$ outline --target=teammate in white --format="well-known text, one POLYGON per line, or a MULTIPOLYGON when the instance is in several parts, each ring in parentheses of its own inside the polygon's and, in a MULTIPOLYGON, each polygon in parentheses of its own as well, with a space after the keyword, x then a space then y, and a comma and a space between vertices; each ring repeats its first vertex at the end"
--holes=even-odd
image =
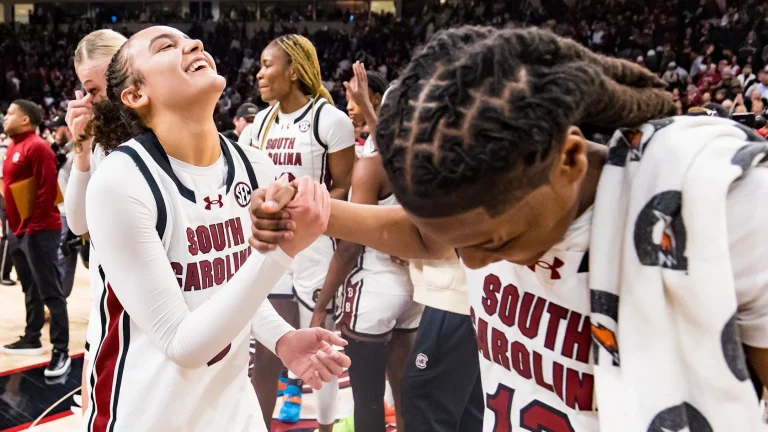
MULTIPOLYGON (((83 418, 89 431, 179 430, 208 431, 219 429, 265 431, 257 400, 247 377, 249 337, 252 330, 261 342, 275 351, 284 363, 316 389, 350 364, 347 357, 334 351, 330 344, 345 344, 336 334, 320 329, 294 331, 264 300, 297 253, 315 240, 324 227, 328 204, 323 188, 305 177, 297 183, 302 215, 293 219, 298 229, 287 245, 263 256, 246 244, 250 191, 259 184, 253 165, 262 155, 247 152, 218 135, 211 115, 226 81, 216 73, 214 62, 201 43, 170 27, 152 27, 135 34, 117 52, 107 68, 107 98, 94 105, 94 117, 89 127, 96 141, 115 154, 104 160, 89 184, 86 199, 86 214, 93 245, 100 258, 100 273, 105 289, 100 301, 101 335, 90 370, 91 403, 83 418)), ((258 169, 270 164, 255 164, 258 169)))
MULTIPOLYGON (((341 332, 349 343, 345 349, 352 362, 349 373, 354 399, 354 430, 381 432, 386 430, 384 405, 385 377, 389 379, 395 404, 398 430, 405 430, 402 412, 400 383, 424 306, 413 301, 413 289, 407 263, 396 257, 351 242, 339 242, 330 265, 329 270, 315 307, 311 325, 320 326, 326 321, 326 307, 342 285, 343 294, 339 321, 341 332)), ((349 202, 384 206, 397 205, 377 150, 373 146, 355 163, 349 202)), ((377 120, 377 109, 387 85, 379 74, 376 92, 370 87, 364 65, 358 62, 353 65, 354 78, 345 85, 347 92, 347 107, 351 118, 356 115, 358 121, 365 121, 374 128, 377 120), (376 97, 376 107, 371 100, 371 96, 376 97)))
MULTIPOLYGON (((382 108, 376 138, 393 188, 402 206, 366 206, 334 201, 327 234, 403 257, 440 258, 457 251, 467 269, 469 298, 477 333, 486 410, 483 430, 487 432, 515 431, 594 432, 599 430, 593 383, 594 366, 590 346, 594 342, 609 347, 616 342, 597 334, 592 337, 590 303, 588 252, 594 200, 609 149, 586 140, 577 124, 585 123, 610 127, 633 126, 674 113, 673 105, 654 75, 629 63, 592 54, 578 44, 536 29, 487 30, 467 27, 438 34, 406 70, 382 108), (591 109, 588 104, 611 102, 609 108, 591 109)), ((747 358, 763 382, 768 382, 768 274, 762 259, 768 252, 768 229, 765 224, 768 203, 754 198, 768 194, 768 169, 755 167, 732 185, 726 201, 728 240, 738 308, 736 319, 747 358)), ((265 250, 280 240, 287 211, 274 218, 273 214, 289 197, 276 186, 254 194, 254 234, 265 250)), ((678 411, 657 417, 651 426, 630 424, 632 430, 709 430, 680 406, 678 411)), ((652 134, 637 137, 647 148, 655 146, 652 134)), ((743 129, 733 123, 733 136, 745 136, 743 129)), ((669 383, 658 382, 660 395, 669 383)))
MULTIPOLYGON (((69 228, 75 235, 85 235, 88 231, 85 210, 86 187, 91 176, 105 156, 103 148, 85 133, 86 126, 92 115, 92 103, 106 97, 107 86, 105 72, 112 57, 127 39, 122 35, 107 28, 90 33, 79 42, 74 54, 74 64, 76 73, 85 91, 85 95, 79 90, 75 92, 75 100, 68 101, 66 121, 72 135, 74 151, 73 165, 65 192, 64 203, 69 228)), ((86 344, 83 364, 81 394, 83 412, 88 408, 88 386, 86 380, 86 374, 93 356, 89 346, 99 338, 98 300, 101 296, 103 288, 98 271, 98 258, 91 246, 89 253, 89 276, 93 302, 86 337, 86 344)))
MULTIPOLYGON (((257 76, 261 96, 266 102, 278 102, 257 114, 251 129, 251 145, 265 152, 274 162, 280 175, 287 174, 289 180, 306 175, 327 186, 333 198, 346 199, 351 181, 351 173, 355 159, 353 126, 349 118, 335 107, 328 91, 323 87, 316 51, 310 41, 299 35, 286 35, 278 38, 268 45, 261 54, 261 68, 257 76)), ((298 302, 300 328, 309 327, 316 298, 323 284, 334 249, 333 239, 322 235, 316 242, 296 257, 290 274, 281 280, 270 296, 274 306, 289 321, 292 304, 286 305, 287 300, 298 302)), ((279 369, 274 367, 274 356, 257 346, 255 362, 266 366, 253 375, 254 386, 263 403, 265 418, 271 415, 270 402, 264 402, 275 394, 279 369)), ((330 432, 337 415, 337 384, 332 382, 317 393, 320 432, 330 432)), ((280 420, 296 422, 299 418, 300 386, 289 384, 280 416, 280 420)), ((330 329, 335 327, 330 316, 324 327, 330 329)))

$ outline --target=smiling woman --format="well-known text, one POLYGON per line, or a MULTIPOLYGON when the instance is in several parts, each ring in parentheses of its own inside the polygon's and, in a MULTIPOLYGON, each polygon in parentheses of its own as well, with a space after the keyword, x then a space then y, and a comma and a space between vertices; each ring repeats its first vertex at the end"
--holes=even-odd
POLYGON ((113 153, 91 179, 86 195, 86 216, 93 244, 99 255, 101 281, 104 287, 98 306, 101 338, 91 348, 95 354, 87 372, 91 403, 83 416, 89 431, 168 430, 206 431, 227 429, 265 431, 254 392, 246 376, 250 334, 275 353, 286 366, 317 389, 341 372, 349 359, 333 350, 330 344, 345 344, 336 334, 320 329, 294 331, 264 299, 296 255, 325 231, 329 200, 309 179, 301 180, 297 193, 314 205, 295 221, 300 229, 288 245, 262 256, 247 244, 251 189, 274 181, 274 167, 266 155, 252 149, 241 149, 218 134, 213 119, 215 104, 226 83, 201 43, 169 27, 152 27, 135 34, 116 52, 106 70, 106 98, 94 104, 94 117, 89 126, 96 140, 113 153))

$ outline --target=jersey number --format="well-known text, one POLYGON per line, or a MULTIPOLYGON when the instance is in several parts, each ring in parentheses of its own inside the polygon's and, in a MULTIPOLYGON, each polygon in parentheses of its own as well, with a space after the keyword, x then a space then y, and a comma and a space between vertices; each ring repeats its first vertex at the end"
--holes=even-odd
MULTIPOLYGON (((575 432, 566 414, 535 399, 520 411, 520 426, 526 430, 533 432, 575 432)), ((511 419, 512 402, 515 390, 500 383, 495 393, 486 395, 486 406, 495 414, 495 421, 493 432, 507 432, 512 430, 511 419)))
POLYGON ((296 178, 294 174, 287 172, 282 174, 277 178, 279 179, 287 175, 289 183, 297 179, 296 178))

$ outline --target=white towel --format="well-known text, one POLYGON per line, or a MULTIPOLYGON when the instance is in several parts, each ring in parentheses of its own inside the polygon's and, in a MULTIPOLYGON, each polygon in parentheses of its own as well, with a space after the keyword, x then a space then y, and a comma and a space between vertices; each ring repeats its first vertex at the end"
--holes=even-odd
POLYGON ((755 132, 728 120, 709 117, 678 117, 650 122, 636 130, 618 131, 611 140, 608 161, 599 181, 591 234, 590 261, 591 314, 597 402, 602 432, 645 432, 747 432, 763 430, 757 399, 751 384, 735 319, 737 307, 726 225, 726 196, 732 182, 766 157, 768 146, 755 132))

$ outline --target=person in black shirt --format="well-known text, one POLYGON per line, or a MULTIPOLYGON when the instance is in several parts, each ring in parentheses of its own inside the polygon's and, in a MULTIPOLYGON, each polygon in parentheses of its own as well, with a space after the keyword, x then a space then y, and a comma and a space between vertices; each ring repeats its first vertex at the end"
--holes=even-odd
POLYGON ((244 103, 237 109, 234 120, 235 129, 224 132, 223 135, 234 142, 238 141, 240 135, 245 127, 252 123, 259 110, 257 106, 251 103, 244 103))

